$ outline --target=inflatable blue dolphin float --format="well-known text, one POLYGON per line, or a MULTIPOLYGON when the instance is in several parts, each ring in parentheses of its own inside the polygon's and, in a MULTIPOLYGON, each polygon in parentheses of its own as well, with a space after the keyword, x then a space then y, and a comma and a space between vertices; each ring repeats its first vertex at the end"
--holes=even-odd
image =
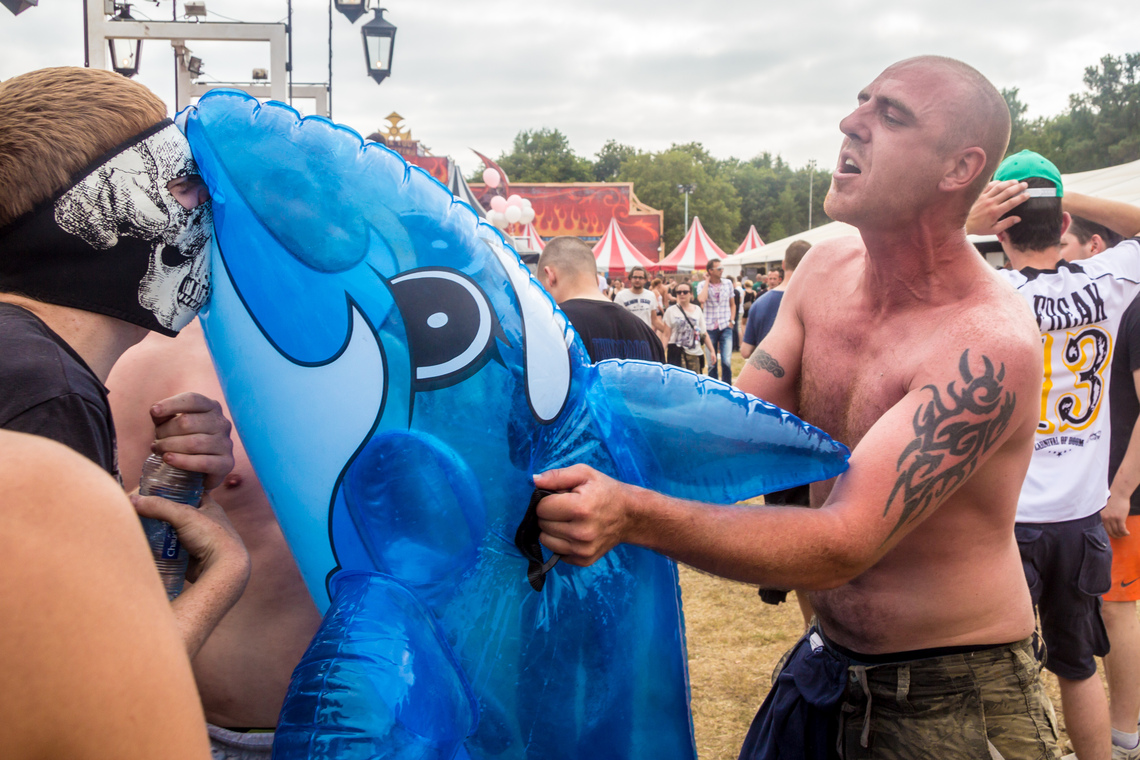
POLYGON ((721 503, 836 475, 846 467, 848 449, 776 407, 679 368, 632 361, 591 362, 570 324, 501 236, 427 174, 346 128, 235 92, 209 93, 181 118, 214 202, 213 295, 201 317, 234 421, 325 621, 294 675, 278 728, 274 758, 626 758, 695 758, 679 586, 674 562, 642 548, 621 545, 588 569, 555 564, 516 541, 534 493, 533 473, 577 462, 671 495, 721 503))

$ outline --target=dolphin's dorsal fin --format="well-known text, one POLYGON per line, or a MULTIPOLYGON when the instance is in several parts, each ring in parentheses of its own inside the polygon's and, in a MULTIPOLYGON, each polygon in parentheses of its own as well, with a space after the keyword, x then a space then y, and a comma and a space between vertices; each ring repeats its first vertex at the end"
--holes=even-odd
MULTIPOLYGON (((797 485, 828 479, 846 470, 849 449, 788 412, 715 380, 675 367, 642 361, 608 360, 589 367, 585 375, 588 414, 573 423, 580 428, 588 424, 606 432, 592 435, 612 455, 617 476, 625 482, 646 486, 672 496, 726 504, 797 485)), ((568 444, 550 452, 550 460, 536 464, 536 472, 581 461, 584 452, 568 444)), ((560 434, 563 441, 571 440, 574 434, 564 429, 560 434)))

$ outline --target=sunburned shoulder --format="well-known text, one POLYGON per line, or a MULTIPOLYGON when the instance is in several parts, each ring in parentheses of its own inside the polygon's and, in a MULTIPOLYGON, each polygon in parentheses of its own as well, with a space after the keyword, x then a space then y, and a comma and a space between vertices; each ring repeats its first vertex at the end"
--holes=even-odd
MULTIPOLYGON (((915 378, 916 387, 930 383, 943 388, 947 377, 964 380, 991 374, 1004 388, 1020 397, 1029 398, 1039 392, 1043 372, 1039 333, 1024 301, 1018 298, 1010 299, 999 289, 992 298, 971 299, 952 319, 942 320, 940 328, 931 338, 929 361, 923 363, 915 378)), ((1019 405, 1035 419, 1031 404, 1019 405)))
POLYGON ((789 288, 796 287, 802 288, 810 282, 812 291, 817 292, 820 287, 836 286, 857 276, 865 264, 866 250, 861 239, 855 236, 845 236, 824 241, 812 246, 804 256, 790 282, 789 288))
POLYGON ((823 241, 812 246, 805 255, 796 271, 797 278, 802 272, 822 269, 826 270, 838 264, 848 263, 861 260, 866 253, 866 248, 861 238, 857 236, 844 236, 823 241))
POLYGON ((992 340, 1008 344, 1012 348, 1018 346, 1027 346, 1029 351, 1039 353, 1040 333, 1032 311, 1024 297, 994 270, 987 267, 984 276, 980 276, 971 284, 968 296, 963 300, 965 323, 982 336, 990 336, 992 340))

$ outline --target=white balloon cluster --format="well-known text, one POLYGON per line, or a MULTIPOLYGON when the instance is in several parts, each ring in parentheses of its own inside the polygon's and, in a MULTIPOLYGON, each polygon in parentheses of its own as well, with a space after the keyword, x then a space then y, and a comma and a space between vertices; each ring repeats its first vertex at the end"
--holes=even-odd
POLYGON ((528 224, 534 220, 535 214, 530 200, 513 193, 510 197, 495 196, 491 200, 487 218, 489 222, 500 229, 504 229, 511 224, 519 223, 528 224))

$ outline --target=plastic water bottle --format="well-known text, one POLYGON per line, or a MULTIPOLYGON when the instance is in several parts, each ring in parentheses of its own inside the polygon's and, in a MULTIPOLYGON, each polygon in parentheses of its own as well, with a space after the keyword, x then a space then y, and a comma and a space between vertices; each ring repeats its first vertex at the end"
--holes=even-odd
MULTIPOLYGON (((200 505, 205 475, 201 473, 188 471, 165 464, 159 455, 151 454, 144 463, 139 488, 140 495, 157 496, 196 507, 200 505)), ((145 533, 169 600, 175 599, 182 592, 189 556, 179 541, 175 529, 169 523, 151 518, 141 517, 145 533)))

